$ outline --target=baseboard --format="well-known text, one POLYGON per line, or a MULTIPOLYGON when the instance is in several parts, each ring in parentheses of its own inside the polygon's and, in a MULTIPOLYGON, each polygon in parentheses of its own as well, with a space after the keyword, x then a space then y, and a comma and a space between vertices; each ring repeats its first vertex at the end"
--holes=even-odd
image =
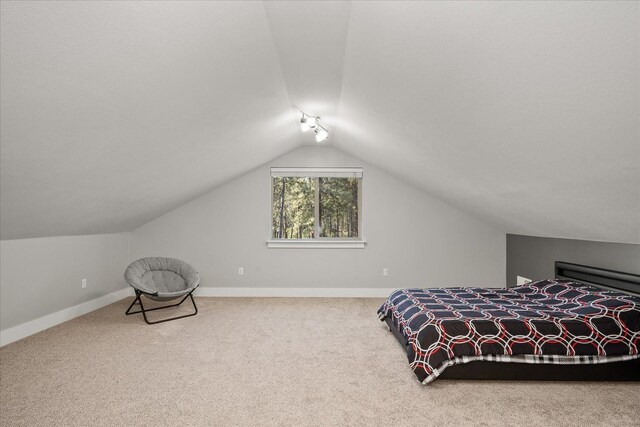
POLYGON ((118 301, 133 294, 130 288, 126 288, 86 302, 24 323, 4 330, 0 331, 0 347, 34 334, 103 307, 118 301))
MULTIPOLYGON (((234 287, 199 287, 193 295, 201 297, 330 297, 355 298, 386 298, 395 289, 387 288, 278 288, 234 287)), ((126 288, 95 299, 39 318, 4 330, 0 331, 0 347, 16 341, 113 303, 130 296, 134 295, 133 288, 126 288)))
POLYGON ((387 298, 394 289, 388 288, 278 288, 268 287, 262 288, 250 287, 199 287, 193 295, 204 297, 333 297, 356 298, 387 298))

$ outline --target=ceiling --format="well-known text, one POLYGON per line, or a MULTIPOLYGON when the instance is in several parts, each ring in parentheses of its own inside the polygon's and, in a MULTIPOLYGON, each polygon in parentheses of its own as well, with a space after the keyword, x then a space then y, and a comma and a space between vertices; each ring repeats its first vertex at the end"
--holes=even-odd
POLYGON ((298 110, 322 116, 332 134, 326 142, 492 223, 509 233, 634 243, 640 243, 640 16, 637 2, 59 2, 2 2, 1 41, 1 157, 0 226, 3 239, 128 231, 272 159, 314 139, 296 128, 298 110))

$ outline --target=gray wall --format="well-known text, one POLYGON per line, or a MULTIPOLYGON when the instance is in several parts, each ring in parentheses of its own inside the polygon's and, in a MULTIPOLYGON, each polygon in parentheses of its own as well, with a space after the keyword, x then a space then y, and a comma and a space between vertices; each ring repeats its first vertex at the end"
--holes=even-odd
POLYGON ((504 286, 505 256, 505 234, 489 223, 480 220, 382 171, 331 147, 306 146, 256 169, 132 231, 131 258, 147 256, 168 256, 183 259, 196 267, 201 275, 203 287, 317 288, 388 288, 422 286, 448 286, 457 285, 504 286), (364 166, 363 193, 363 234, 368 243, 365 249, 267 249, 266 242, 270 237, 270 166, 364 166), (245 276, 237 276, 239 266, 244 266, 245 276), (381 270, 389 268, 389 277, 383 277, 381 270))
POLYGON ((69 236, 12 240, 4 240, 0 242, 0 329, 4 330, 38 318, 100 297, 125 287, 123 273, 128 264, 128 255, 129 233, 119 233, 101 235, 69 236), (87 278, 87 288, 81 289, 81 283, 83 278, 87 278))
POLYGON ((640 245, 632 244, 612 243, 578 240, 536 237, 507 234, 507 285, 512 286, 516 284, 516 276, 522 276, 534 280, 554 277, 554 261, 562 261, 637 274, 640 274, 640 245))

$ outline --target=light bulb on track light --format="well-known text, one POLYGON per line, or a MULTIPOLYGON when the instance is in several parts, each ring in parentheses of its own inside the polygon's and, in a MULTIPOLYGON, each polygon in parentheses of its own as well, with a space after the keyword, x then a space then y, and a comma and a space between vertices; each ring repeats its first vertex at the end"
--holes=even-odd
POLYGON ((316 142, 321 142, 328 138, 328 131, 322 127, 320 126, 319 125, 315 131, 316 135, 316 142))
POLYGON ((303 116, 300 122, 300 125, 303 132, 307 132, 310 128, 308 120, 310 120, 309 119, 303 112, 303 116))
POLYGON ((303 132, 307 132, 308 130, 313 129, 317 126, 317 117, 313 117, 303 112, 302 113, 301 124, 301 128, 303 132))

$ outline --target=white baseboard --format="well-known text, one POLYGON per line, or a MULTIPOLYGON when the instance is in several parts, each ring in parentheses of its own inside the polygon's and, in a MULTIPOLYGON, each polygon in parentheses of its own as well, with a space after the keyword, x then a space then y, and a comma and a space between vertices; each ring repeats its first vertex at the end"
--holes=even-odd
MULTIPOLYGON (((199 287, 193 295, 201 297, 333 297, 356 298, 386 298, 395 289, 387 288, 281 288, 215 287, 199 287)), ((4 330, 0 331, 0 347, 34 334, 113 303, 130 296, 134 295, 133 288, 126 288, 83 303, 4 330)))
POLYGON ((265 288, 247 287, 199 287, 193 295, 204 297, 334 297, 357 298, 386 298, 395 290, 390 288, 277 288, 269 287, 265 288))
POLYGON ((80 316, 108 305, 132 295, 131 288, 126 288, 86 302, 24 323, 4 330, 0 331, 0 347, 34 334, 41 331, 80 316))

